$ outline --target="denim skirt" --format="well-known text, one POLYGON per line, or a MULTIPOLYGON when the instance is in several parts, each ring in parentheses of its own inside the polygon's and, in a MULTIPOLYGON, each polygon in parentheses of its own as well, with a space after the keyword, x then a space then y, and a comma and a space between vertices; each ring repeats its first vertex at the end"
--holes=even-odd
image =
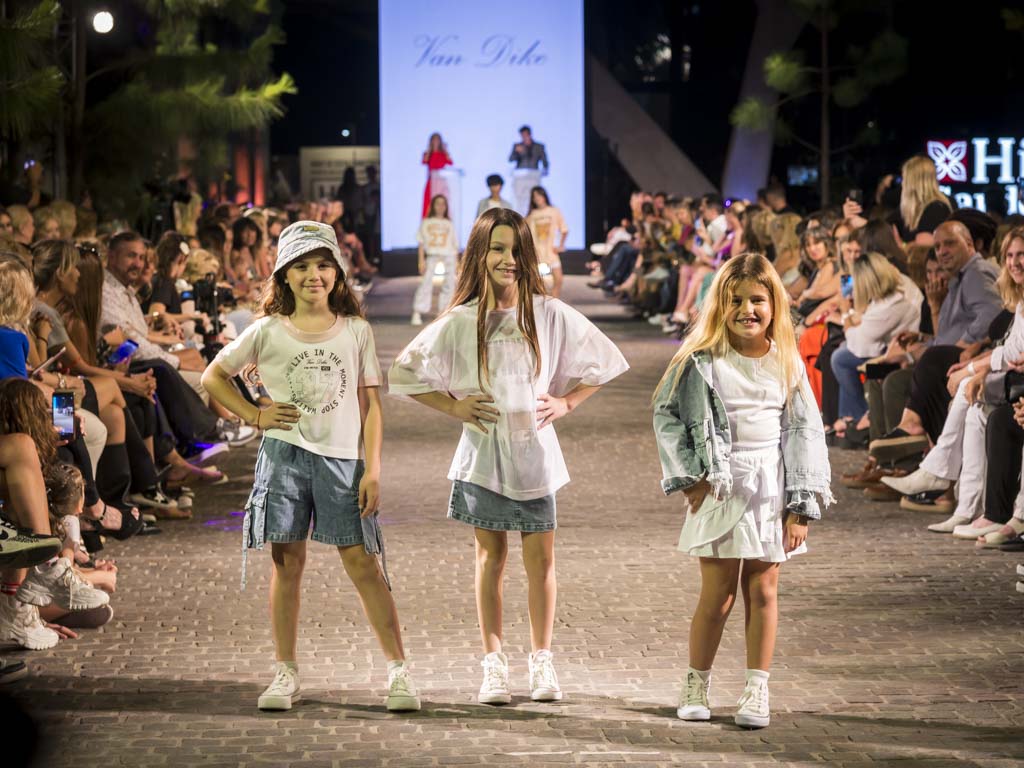
POLYGON ((500 531, 543 532, 556 530, 556 503, 554 494, 535 499, 522 501, 509 498, 481 486, 456 480, 453 484, 447 518, 460 521, 481 529, 500 531))

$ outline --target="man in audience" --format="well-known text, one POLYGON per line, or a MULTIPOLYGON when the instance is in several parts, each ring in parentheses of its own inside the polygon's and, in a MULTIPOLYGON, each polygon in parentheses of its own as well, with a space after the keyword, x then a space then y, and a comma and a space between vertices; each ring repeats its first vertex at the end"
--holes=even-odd
POLYGON ((941 432, 950 398, 945 384, 949 368, 960 361, 968 361, 978 353, 987 340, 989 327, 1003 307, 995 284, 999 269, 977 253, 970 231, 962 222, 949 220, 940 225, 934 232, 936 253, 940 264, 947 277, 946 295, 942 303, 936 336, 926 340, 920 333, 905 333, 896 339, 910 362, 916 363, 909 397, 900 424, 882 438, 871 442, 870 454, 880 461, 893 461, 926 450, 929 436, 935 441, 941 432))
POLYGON ((127 231, 115 235, 109 243, 106 272, 104 276, 101 323, 105 326, 119 326, 139 347, 131 363, 132 372, 152 371, 157 383, 157 395, 179 441, 186 444, 211 440, 239 444, 254 434, 252 428, 220 420, 203 404, 200 377, 205 366, 201 355, 194 348, 170 353, 148 338, 150 332, 134 289, 143 268, 146 250, 142 236, 135 232, 127 231))
POLYGON ((797 212, 788 204, 787 200, 785 187, 780 182, 772 182, 769 186, 764 189, 764 199, 768 206, 774 213, 778 215, 797 212))

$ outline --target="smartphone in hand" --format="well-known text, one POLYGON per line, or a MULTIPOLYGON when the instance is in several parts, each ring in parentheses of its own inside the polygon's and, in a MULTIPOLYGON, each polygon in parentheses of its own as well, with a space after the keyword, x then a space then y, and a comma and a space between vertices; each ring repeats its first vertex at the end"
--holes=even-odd
POLYGON ((55 391, 52 397, 52 420, 59 433, 59 439, 63 441, 71 441, 75 435, 76 418, 74 393, 69 391, 55 391))

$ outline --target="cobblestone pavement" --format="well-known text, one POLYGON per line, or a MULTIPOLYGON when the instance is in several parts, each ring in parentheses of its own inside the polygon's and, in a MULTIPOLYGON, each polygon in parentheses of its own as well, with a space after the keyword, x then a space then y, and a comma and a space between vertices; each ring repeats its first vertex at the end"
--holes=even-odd
MULTIPOLYGON (((266 614, 268 553, 253 554, 247 591, 239 593, 240 510, 251 483, 255 445, 233 452, 226 464, 233 481, 199 495, 195 521, 163 523, 164 534, 106 546, 122 568, 112 624, 48 651, 27 654, 32 676, 9 687, 44 725, 46 766, 302 766, 557 765, 653 765, 1016 766, 1024 754, 1024 634, 1020 631, 1024 598, 1013 591, 1015 555, 976 553, 973 545, 923 531, 930 517, 867 501, 837 485, 839 502, 811 532, 811 552, 783 568, 779 642, 772 680, 773 726, 757 733, 738 730, 730 719, 743 678, 742 614, 738 611, 726 630, 711 694, 713 722, 689 725, 674 719, 674 704, 686 660, 686 631, 698 590, 698 565, 674 550, 681 522, 678 500, 662 497, 647 399, 675 346, 649 325, 632 320, 571 277, 568 296, 621 346, 633 369, 557 426, 573 480, 559 495, 557 667, 567 698, 558 704, 533 704, 528 697, 525 587, 517 541, 512 548, 506 590, 506 638, 516 696, 511 707, 489 708, 474 703, 480 677, 470 529, 444 519, 449 484, 444 476, 458 436, 458 425, 415 404, 387 399, 383 489, 388 558, 409 653, 426 706, 416 715, 389 715, 382 710, 386 668, 335 552, 313 545, 306 577, 299 655, 305 700, 289 713, 259 713, 254 702, 269 679, 272 650, 266 614)), ((384 367, 414 332, 405 322, 413 285, 409 278, 377 282, 369 303, 384 367)), ((860 455, 833 451, 835 474, 858 463, 860 455)))

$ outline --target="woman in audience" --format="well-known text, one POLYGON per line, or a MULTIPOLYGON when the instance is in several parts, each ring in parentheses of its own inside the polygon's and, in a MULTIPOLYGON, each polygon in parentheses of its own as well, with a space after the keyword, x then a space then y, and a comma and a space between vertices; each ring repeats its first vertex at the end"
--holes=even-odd
POLYGON ((952 206, 947 198, 938 187, 936 166, 932 160, 922 154, 909 158, 903 165, 898 227, 900 235, 905 242, 930 246, 934 244, 933 231, 943 222, 950 218, 952 211, 952 206))

